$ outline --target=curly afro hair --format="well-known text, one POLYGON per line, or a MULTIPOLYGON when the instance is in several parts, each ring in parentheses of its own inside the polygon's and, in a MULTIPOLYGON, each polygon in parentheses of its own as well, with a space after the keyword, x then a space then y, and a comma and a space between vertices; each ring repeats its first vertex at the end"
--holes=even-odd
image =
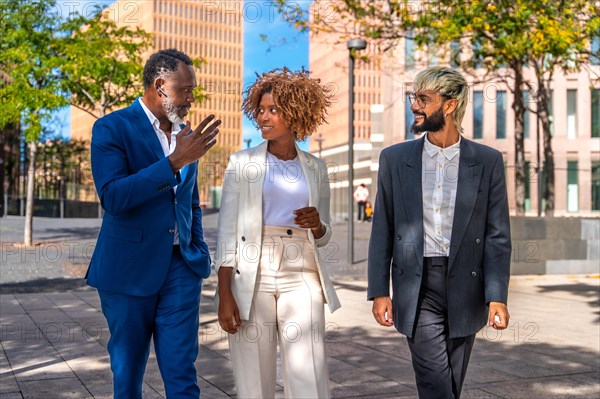
POLYGON ((332 90, 320 84, 320 79, 310 78, 308 71, 304 70, 294 72, 285 67, 275 69, 257 76, 257 80, 245 91, 242 109, 245 115, 257 125, 257 120, 259 105, 263 95, 267 93, 271 94, 276 105, 281 119, 286 123, 291 131, 295 133, 296 140, 302 141, 315 132, 318 126, 326 122, 327 109, 331 104, 331 100, 333 96, 332 90))

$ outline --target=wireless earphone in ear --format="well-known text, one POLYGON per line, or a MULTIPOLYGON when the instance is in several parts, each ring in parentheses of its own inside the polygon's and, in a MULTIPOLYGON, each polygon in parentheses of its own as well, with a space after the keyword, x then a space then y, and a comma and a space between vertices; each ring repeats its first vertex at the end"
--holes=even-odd
POLYGON ((158 91, 166 97, 168 98, 168 96, 164 91, 160 85, 157 89, 158 91))

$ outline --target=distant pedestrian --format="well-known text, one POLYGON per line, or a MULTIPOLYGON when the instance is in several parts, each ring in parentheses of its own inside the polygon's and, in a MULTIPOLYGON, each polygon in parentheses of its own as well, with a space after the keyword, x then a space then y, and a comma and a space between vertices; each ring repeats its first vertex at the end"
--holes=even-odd
POLYGON ((360 184, 354 192, 353 196, 358 206, 358 213, 357 220, 363 222, 361 221, 366 221, 365 208, 366 203, 369 196, 369 191, 364 184, 360 184))
POLYGON ((372 219, 373 213, 373 209, 371 204, 368 200, 365 205, 365 215, 366 221, 370 222, 372 219))

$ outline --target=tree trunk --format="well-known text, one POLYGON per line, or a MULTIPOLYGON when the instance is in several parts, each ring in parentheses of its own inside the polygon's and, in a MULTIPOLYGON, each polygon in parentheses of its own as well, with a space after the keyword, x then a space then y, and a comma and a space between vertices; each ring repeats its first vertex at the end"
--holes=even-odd
POLYGON ((24 246, 32 246, 32 232, 33 212, 34 196, 35 174, 35 163, 37 148, 37 142, 34 141, 29 143, 29 159, 27 185, 27 192, 25 212, 24 241, 24 246))
POLYGON ((546 99, 541 103, 540 112, 540 118, 543 132, 544 154, 544 176, 546 185, 545 196, 546 203, 545 206, 545 216, 554 216, 555 200, 555 186, 554 165, 552 145, 552 139, 549 114, 548 109, 548 103, 549 99, 545 95, 546 99))
POLYGON ((524 144, 524 123, 525 109, 523 95, 523 86, 522 63, 516 63, 513 68, 515 78, 514 97, 512 106, 515 116, 515 156, 514 154, 515 185, 516 215, 525 215, 526 174, 525 169, 524 144))
POLYGON ((551 121, 550 123, 549 105, 551 100, 550 95, 550 83, 552 79, 552 74, 551 72, 544 78, 543 59, 534 63, 536 74, 538 88, 537 99, 539 117, 542 126, 543 138, 544 164, 543 168, 545 183, 545 193, 544 198, 546 202, 544 211, 546 216, 553 216, 555 207, 555 185, 554 164, 552 144, 551 121))

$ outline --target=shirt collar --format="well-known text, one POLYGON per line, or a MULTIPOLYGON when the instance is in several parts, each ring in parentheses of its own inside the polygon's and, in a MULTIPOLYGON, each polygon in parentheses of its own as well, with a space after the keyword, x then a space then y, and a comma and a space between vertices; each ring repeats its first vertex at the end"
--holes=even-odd
MULTIPOLYGON (((139 98, 139 101, 142 108, 146 114, 151 124, 156 131, 160 131, 160 122, 156 117, 143 102, 142 98, 139 98)), ((172 123, 172 127, 171 132, 172 134, 176 134, 180 132, 182 129, 180 125, 172 123)))
POLYGON ((461 134, 459 136, 459 140, 454 144, 446 148, 442 148, 431 143, 428 139, 428 133, 426 133, 424 140, 424 149, 430 157, 432 157, 437 154, 441 151, 448 160, 452 160, 454 157, 460 153, 461 134))

